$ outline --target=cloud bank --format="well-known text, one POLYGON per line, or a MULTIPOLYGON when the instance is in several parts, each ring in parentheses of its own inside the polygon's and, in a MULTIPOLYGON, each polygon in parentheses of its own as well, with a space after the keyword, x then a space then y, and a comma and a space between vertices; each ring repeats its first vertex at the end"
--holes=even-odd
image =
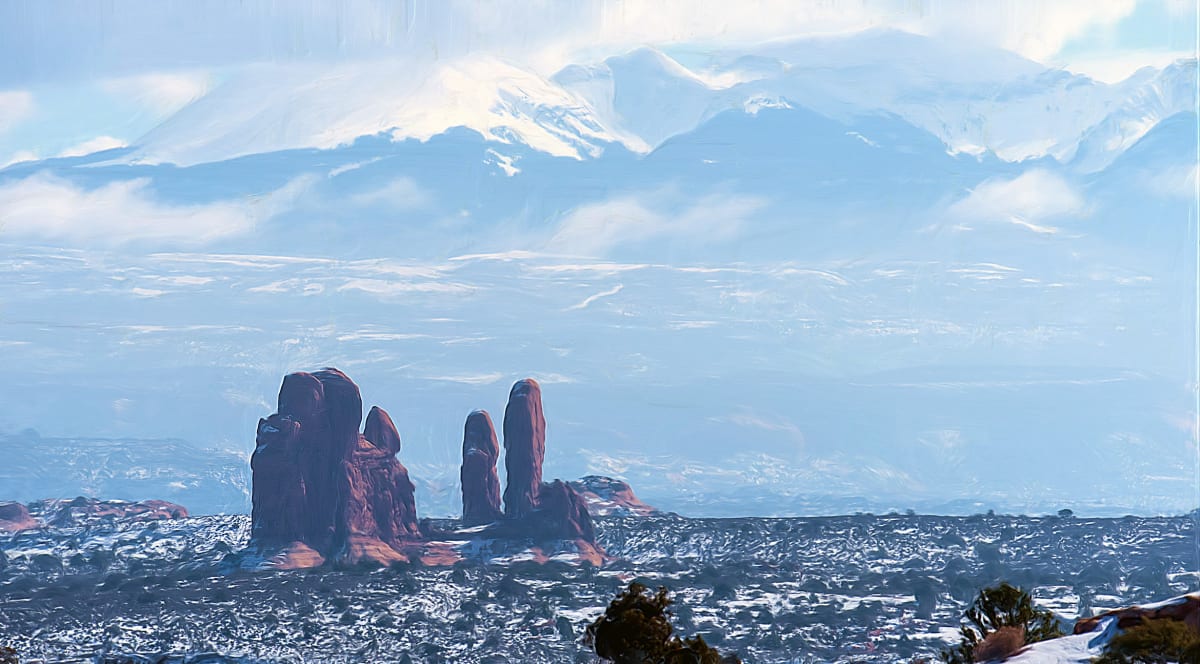
POLYGON ((177 204, 158 200, 147 178, 115 181, 94 189, 87 189, 49 173, 38 173, 26 178, 0 184, 0 239, 11 238, 51 240, 69 243, 91 243, 114 244, 144 240, 165 240, 197 244, 247 232, 259 223, 288 208, 304 184, 300 179, 261 197, 190 204, 177 204))

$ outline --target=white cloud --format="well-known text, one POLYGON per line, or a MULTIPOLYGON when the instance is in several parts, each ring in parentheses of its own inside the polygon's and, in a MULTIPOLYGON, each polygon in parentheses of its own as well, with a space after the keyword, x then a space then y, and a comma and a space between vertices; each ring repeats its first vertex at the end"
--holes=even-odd
POLYGON ((336 290, 341 291, 356 290, 375 295, 385 296, 415 293, 465 294, 473 293, 475 289, 471 286, 458 283, 429 281, 423 282, 400 281, 377 279, 356 278, 347 280, 336 290))
POLYGON ((419 187, 415 181, 406 177, 399 177, 375 188, 354 194, 349 198, 352 204, 359 207, 366 207, 383 206, 393 210, 413 210, 422 208, 429 204, 430 198, 428 194, 419 187))
POLYGON ((138 75, 107 79, 101 82, 102 90, 116 97, 135 100, 139 106, 146 108, 156 115, 164 116, 177 110, 206 94, 212 86, 211 76, 202 72, 157 72, 138 75))
POLYGON ((171 240, 192 243, 200 243, 248 231, 257 223, 287 208, 303 183, 298 180, 261 197, 196 204, 176 204, 157 200, 148 179, 143 178, 113 182, 95 189, 85 189, 59 177, 44 172, 0 185, 0 236, 28 237, 79 242, 99 242, 115 244, 131 241, 171 240))
POLYGON ((5 133, 32 115, 35 106, 33 95, 29 91, 0 91, 0 134, 5 133))
POLYGON ((500 380, 505 376, 497 371, 492 373, 474 374, 457 374, 451 375, 429 376, 425 377, 426 380, 444 381, 470 385, 486 385, 494 383, 500 380))
POLYGON ((1054 234, 1059 232, 1058 228, 1044 224, 1045 221, 1066 216, 1077 216, 1084 212, 1085 206, 1082 197, 1074 187, 1060 176, 1042 169, 1032 169, 1012 179, 993 178, 981 183, 965 197, 950 206, 949 213, 953 217, 966 222, 979 221, 986 222, 997 221, 1011 223, 1041 234, 1054 234))
POLYGON ((591 295, 580 302, 566 308, 567 311, 584 309, 597 300, 614 295, 620 292, 623 288, 623 284, 619 284, 613 288, 591 295))
MULTIPOLYGON (((723 241, 735 236, 748 218, 763 208, 767 202, 760 198, 745 196, 714 196, 699 200, 693 205, 671 210, 657 211, 637 196, 627 196, 579 207, 567 215, 547 244, 547 250, 580 255, 602 255, 619 246, 640 244, 652 240, 675 240, 688 243, 710 243, 723 241)), ((667 207, 661 200, 653 207, 667 207)), ((658 194, 650 199, 663 199, 658 194)))
POLYGON ((57 155, 60 157, 72 157, 83 156, 110 149, 125 147, 127 143, 120 139, 109 136, 99 136, 66 149, 57 155))

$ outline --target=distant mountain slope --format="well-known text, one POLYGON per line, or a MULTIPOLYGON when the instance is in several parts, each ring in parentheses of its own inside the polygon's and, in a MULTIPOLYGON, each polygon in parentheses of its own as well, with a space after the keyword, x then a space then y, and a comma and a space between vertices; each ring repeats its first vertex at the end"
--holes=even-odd
POLYGON ((50 498, 73 498, 80 495, 104 499, 131 500, 161 499, 184 505, 192 514, 243 513, 249 509, 249 464, 241 455, 226 451, 198 449, 184 441, 171 439, 140 440, 68 438, 42 438, 28 429, 20 433, 0 435, 0 457, 6 461, 0 468, 0 488, 3 500, 30 502, 50 498))
POLYGON ((642 155, 728 110, 792 103, 841 121, 866 114, 893 114, 937 137, 950 152, 993 153, 1010 162, 1051 155, 1086 172, 1098 171, 1162 119, 1194 107, 1196 94, 1195 61, 1181 61, 1162 70, 1146 70, 1114 86, 1036 63, 1006 51, 893 31, 870 31, 854 35, 803 39, 699 54, 682 48, 664 51, 644 47, 596 62, 571 64, 548 77, 498 59, 477 57, 445 61, 378 61, 337 66, 263 65, 240 70, 135 142, 121 161, 186 165, 299 148, 335 148, 365 136, 426 140, 458 126, 503 144, 524 146, 551 156, 594 159, 615 143, 642 155))

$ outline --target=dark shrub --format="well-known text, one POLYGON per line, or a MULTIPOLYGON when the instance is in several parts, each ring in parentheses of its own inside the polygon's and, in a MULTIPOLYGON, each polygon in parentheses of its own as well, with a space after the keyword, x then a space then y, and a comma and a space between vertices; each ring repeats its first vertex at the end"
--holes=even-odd
POLYGON ((700 637, 684 639, 674 636, 668 609, 672 602, 665 587, 661 587, 652 595, 643 584, 633 582, 610 603, 604 614, 586 628, 586 639, 600 658, 619 664, 722 664, 741 663, 736 656, 723 657, 700 637))
POLYGON ((1034 607, 1031 596, 1027 592, 1006 582, 982 590, 964 615, 972 625, 964 625, 961 629, 962 639, 958 647, 940 652, 942 661, 952 664, 961 664, 975 662, 975 650, 988 635, 1004 627, 1018 627, 1024 630, 1024 645, 1062 636, 1063 632, 1052 612, 1034 607))
POLYGON ((1104 655, 1093 661, 1097 664, 1126 664, 1141 663, 1154 664, 1170 662, 1189 663, 1200 663, 1200 633, 1183 622, 1167 619, 1157 620, 1144 620, 1142 624, 1130 628, 1113 638, 1109 644, 1104 655))

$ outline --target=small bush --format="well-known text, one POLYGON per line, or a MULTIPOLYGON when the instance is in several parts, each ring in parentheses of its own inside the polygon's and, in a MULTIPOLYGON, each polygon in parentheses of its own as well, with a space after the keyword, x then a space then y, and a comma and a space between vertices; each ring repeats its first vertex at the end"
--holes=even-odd
POLYGON ((682 640, 674 635, 668 608, 672 603, 665 586, 652 595, 642 583, 633 582, 610 603, 604 614, 586 628, 586 638, 600 658, 618 664, 740 664, 741 660, 734 655, 723 657, 699 636, 682 640))
POLYGON ((1130 628, 1113 638, 1109 644, 1104 655, 1093 660, 1096 664, 1157 664, 1169 662, 1178 662, 1182 664, 1200 663, 1200 634, 1185 623, 1169 619, 1144 620, 1141 624, 1130 628))
POLYGON ((969 664, 980 660, 975 658, 975 651, 990 634, 1006 627, 1020 627, 1024 632, 1023 646, 1063 635, 1060 625, 1052 612, 1034 607, 1031 595, 1023 590, 1007 583, 983 589, 967 610, 965 616, 971 624, 961 627, 962 638, 959 646, 940 652, 940 658, 949 664, 969 664))

